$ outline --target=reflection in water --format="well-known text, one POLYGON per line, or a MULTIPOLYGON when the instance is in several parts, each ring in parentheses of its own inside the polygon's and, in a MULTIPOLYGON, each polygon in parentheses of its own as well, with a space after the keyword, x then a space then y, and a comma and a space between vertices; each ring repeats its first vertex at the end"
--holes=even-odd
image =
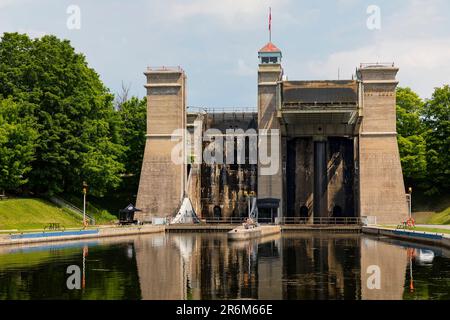
POLYGON ((450 277, 450 254, 447 250, 419 246, 393 240, 350 234, 304 233, 288 233, 257 240, 242 242, 228 242, 226 234, 164 234, 101 240, 85 242, 57 243, 24 247, 10 247, 0 248, 0 299, 224 299, 449 299, 450 277), (82 290, 68 290, 66 286, 67 275, 66 270, 69 265, 78 265, 82 271, 82 290), (378 266, 380 271, 380 289, 371 289, 367 286, 373 266, 378 266))
POLYGON ((363 238, 361 245, 361 298, 367 300, 401 300, 404 288, 405 276, 407 261, 407 251, 404 247, 395 245, 382 241, 370 238, 363 238), (381 285, 380 290, 370 288, 367 284, 371 275, 370 266, 378 266, 380 271, 381 285))

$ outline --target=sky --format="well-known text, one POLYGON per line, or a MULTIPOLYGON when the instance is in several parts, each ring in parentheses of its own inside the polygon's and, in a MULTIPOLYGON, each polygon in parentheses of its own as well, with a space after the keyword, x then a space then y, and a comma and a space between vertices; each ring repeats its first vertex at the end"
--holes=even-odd
POLYGON ((107 87, 115 94, 121 91, 122 83, 129 87, 131 94, 141 97, 145 95, 145 78, 143 74, 147 66, 181 66, 186 72, 188 79, 188 105, 213 108, 255 108, 257 101, 257 51, 268 42, 268 9, 272 7, 272 40, 283 52, 283 68, 289 80, 337 79, 339 69, 340 79, 350 79, 360 63, 383 62, 394 62, 400 69, 398 76, 401 86, 409 86, 423 98, 430 98, 435 87, 450 83, 450 0, 327 0, 323 1, 289 0, 67 0, 0 0, 0 32, 21 32, 37 38, 50 33, 71 41, 77 52, 84 53, 90 66, 96 70, 107 87))

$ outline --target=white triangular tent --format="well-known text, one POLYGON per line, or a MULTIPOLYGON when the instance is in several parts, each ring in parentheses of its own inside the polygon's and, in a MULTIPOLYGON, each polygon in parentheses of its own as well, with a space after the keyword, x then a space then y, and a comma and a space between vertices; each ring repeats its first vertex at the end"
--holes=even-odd
POLYGON ((194 210, 191 202, 189 198, 185 197, 183 201, 181 206, 176 216, 172 219, 171 224, 191 224, 200 223, 200 221, 196 214, 194 210))

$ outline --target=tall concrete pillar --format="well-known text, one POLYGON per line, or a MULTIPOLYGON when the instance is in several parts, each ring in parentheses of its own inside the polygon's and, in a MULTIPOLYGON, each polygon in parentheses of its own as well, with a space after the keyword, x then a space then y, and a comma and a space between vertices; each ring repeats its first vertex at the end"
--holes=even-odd
POLYGON ((270 43, 259 51, 260 61, 258 72, 258 127, 260 131, 260 139, 261 137, 261 130, 268 130, 268 134, 274 133, 274 130, 278 130, 278 152, 271 150, 270 145, 271 137, 267 139, 269 145, 268 150, 269 156, 278 161, 278 167, 273 173, 268 175, 261 170, 271 166, 258 162, 258 192, 257 194, 259 199, 268 198, 280 199, 279 215, 281 215, 281 211, 284 207, 283 202, 283 184, 282 163, 283 159, 282 154, 282 143, 279 118, 277 117, 280 104, 280 92, 282 75, 283 71, 281 65, 281 51, 270 43))
MULTIPOLYGON (((173 162, 171 156, 173 149, 185 139, 184 134, 177 135, 178 141, 171 141, 175 129, 186 129, 185 81, 186 77, 184 71, 179 68, 170 69, 165 68, 161 69, 150 69, 145 72, 147 79, 146 87, 147 91, 147 128, 146 143, 138 193, 136 206, 143 211, 137 216, 138 220, 154 216, 165 217, 174 215, 181 203, 186 184, 186 165, 173 162)), ((185 143, 179 151, 186 157, 185 143)))
POLYGON ((327 157, 326 152, 327 146, 327 142, 325 139, 322 139, 314 141, 314 194, 313 198, 314 214, 314 218, 328 217, 328 200, 327 189, 328 185, 327 164, 327 157))
POLYGON ((363 119, 360 127, 359 140, 359 168, 360 216, 377 216, 377 224, 397 224, 407 219, 408 211, 397 139, 396 120, 396 87, 398 83, 396 76, 398 69, 392 66, 380 65, 369 65, 358 68, 358 79, 362 82, 360 95, 363 119))

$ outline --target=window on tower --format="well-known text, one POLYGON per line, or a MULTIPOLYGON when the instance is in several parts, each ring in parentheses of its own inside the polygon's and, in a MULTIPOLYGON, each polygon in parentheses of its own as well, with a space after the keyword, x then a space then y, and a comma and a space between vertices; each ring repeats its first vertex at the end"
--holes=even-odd
POLYGON ((275 64, 279 63, 278 57, 262 57, 261 59, 261 63, 264 64, 275 64))

